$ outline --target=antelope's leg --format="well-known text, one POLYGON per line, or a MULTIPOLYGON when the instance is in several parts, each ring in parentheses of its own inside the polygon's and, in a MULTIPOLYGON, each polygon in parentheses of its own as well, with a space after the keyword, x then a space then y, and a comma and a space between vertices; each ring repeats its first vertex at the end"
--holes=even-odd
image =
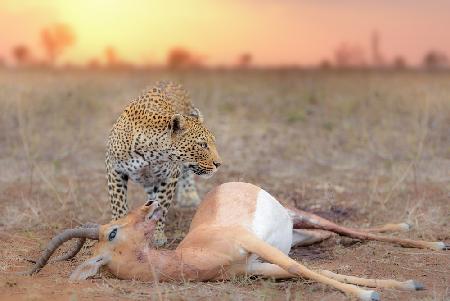
POLYGON ((269 263, 265 263, 256 261, 249 264, 245 266, 245 272, 248 274, 261 276, 269 278, 281 279, 286 278, 292 278, 296 276, 292 274, 291 274, 277 265, 275 264, 269 263))
POLYGON ((296 208, 286 206, 293 220, 294 225, 294 229, 320 229, 329 231, 353 238, 363 240, 373 240, 393 243, 398 244, 404 247, 421 248, 427 248, 435 250, 450 250, 450 245, 443 242, 430 242, 418 240, 405 239, 374 234, 365 232, 365 231, 350 228, 338 225, 317 215, 300 210, 296 208))
POLYGON ((369 279, 339 274, 326 270, 320 270, 319 273, 323 275, 341 282, 359 285, 367 287, 380 288, 392 288, 411 291, 420 290, 424 289, 424 286, 416 281, 412 280, 409 280, 402 282, 396 280, 388 279, 369 279))
MULTIPOLYGON (((393 288, 395 289, 412 291, 425 289, 423 285, 413 280, 409 280, 402 282, 396 280, 386 279, 369 279, 339 274, 326 270, 320 270, 319 273, 325 276, 336 280, 340 282, 375 288, 393 288)), ((254 262, 246 265, 246 274, 257 275, 269 278, 282 279, 295 277, 295 275, 289 273, 277 265, 269 263, 254 262)))
POLYGON ((354 285, 343 283, 314 271, 309 269, 300 263, 292 259, 281 251, 260 239, 243 228, 238 231, 239 235, 235 238, 239 245, 250 253, 253 253, 268 261, 279 266, 290 274, 297 276, 308 278, 315 281, 329 285, 344 292, 344 293, 356 296, 361 300, 368 301, 379 301, 379 295, 376 291, 362 289, 354 285))
POLYGON ((277 265, 270 263, 262 262, 258 261, 254 261, 249 263, 234 264, 228 268, 227 273, 225 277, 218 278, 214 280, 228 280, 233 277, 242 275, 253 276, 261 276, 265 278, 283 279, 296 277, 295 275, 291 274, 277 265))
POLYGON ((412 226, 411 224, 407 223, 399 223, 395 224, 393 223, 389 223, 384 225, 376 227, 370 228, 361 229, 358 231, 360 231, 368 233, 377 233, 396 232, 405 232, 411 230, 412 226))
POLYGON ((333 232, 328 231, 324 230, 304 229, 293 229, 293 240, 291 246, 293 247, 302 246, 306 246, 314 244, 320 242, 329 238, 333 235, 333 232))

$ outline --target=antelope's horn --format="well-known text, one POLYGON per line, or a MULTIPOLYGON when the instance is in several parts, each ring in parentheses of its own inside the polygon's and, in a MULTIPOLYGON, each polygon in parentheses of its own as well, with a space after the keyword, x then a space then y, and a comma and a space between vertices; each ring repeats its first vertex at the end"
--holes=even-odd
MULTIPOLYGON (((84 242, 87 238, 95 240, 99 240, 99 225, 88 224, 79 228, 71 229, 67 229, 53 238, 48 244, 41 257, 37 260, 35 265, 29 271, 24 273, 26 275, 31 275, 38 272, 44 267, 53 253, 65 242, 71 239, 76 238, 80 238, 80 240, 77 244, 76 252, 69 252, 69 256, 75 253, 72 257, 76 255, 76 254, 82 246, 84 242), (79 242, 82 241, 82 243, 79 242)), ((62 256, 57 259, 68 257, 67 254, 62 256)))
MULTIPOLYGON (((83 246, 86 240, 86 238, 78 238, 74 248, 65 254, 53 259, 51 262, 56 262, 68 260, 76 256, 83 246)), ((92 223, 87 223, 80 226, 83 228, 98 228, 99 226, 98 224, 92 223)))

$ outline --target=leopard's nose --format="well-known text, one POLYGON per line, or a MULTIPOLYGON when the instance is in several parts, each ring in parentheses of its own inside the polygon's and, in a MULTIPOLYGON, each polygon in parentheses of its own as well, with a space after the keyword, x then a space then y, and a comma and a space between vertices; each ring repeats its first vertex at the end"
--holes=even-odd
POLYGON ((221 166, 222 163, 218 161, 214 161, 213 163, 216 168, 219 168, 217 167, 221 166))

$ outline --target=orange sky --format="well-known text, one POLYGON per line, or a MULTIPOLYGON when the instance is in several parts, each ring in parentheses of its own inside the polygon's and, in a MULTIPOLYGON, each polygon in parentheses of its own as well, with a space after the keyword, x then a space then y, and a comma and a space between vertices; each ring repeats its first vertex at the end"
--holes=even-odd
POLYGON ((59 61, 66 62, 84 63, 93 57, 102 58, 106 46, 113 46, 125 60, 135 63, 163 63, 168 50, 176 46, 183 46, 204 56, 207 64, 234 64, 239 53, 246 52, 252 53, 256 64, 263 65, 290 64, 315 64, 324 58, 332 59, 334 49, 343 42, 358 45, 366 51, 366 57, 370 60, 369 37, 374 28, 381 34, 381 49, 387 60, 401 53, 412 64, 420 62, 424 52, 432 48, 440 50, 450 55, 450 0, 375 0, 371 1, 357 0, 180 0, 43 0, 36 1, 0 0, 0 56, 9 59, 12 45, 29 44, 36 56, 43 56, 39 40, 39 32, 44 26, 57 22, 67 23, 73 28, 77 36, 76 44, 65 52, 59 61))

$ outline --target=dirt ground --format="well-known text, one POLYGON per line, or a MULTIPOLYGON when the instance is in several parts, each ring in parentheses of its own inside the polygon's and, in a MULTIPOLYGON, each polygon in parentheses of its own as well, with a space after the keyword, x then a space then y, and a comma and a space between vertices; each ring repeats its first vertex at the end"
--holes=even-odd
MULTIPOLYGON (((413 225, 411 232, 392 234, 415 239, 450 242, 450 73, 390 72, 236 71, 156 72, 16 71, 0 70, 0 300, 349 300, 343 294, 327 286, 303 279, 279 281, 244 277, 227 282, 187 283, 151 283, 117 280, 104 272, 94 279, 77 283, 67 282, 71 271, 87 257, 81 254, 71 261, 49 264, 38 275, 27 277, 15 274, 29 268, 50 238, 63 229, 88 221, 107 222, 110 216, 104 166, 105 141, 111 126, 129 100, 157 80, 170 79, 183 83, 190 92, 194 103, 202 110, 207 125, 214 132, 224 164, 212 179, 197 181, 201 195, 219 183, 240 180, 259 185, 278 198, 347 226, 364 227, 393 222, 407 222, 413 225)), ((320 244, 292 250, 291 256, 310 267, 370 278, 414 279, 424 283, 426 291, 404 292, 388 289, 379 290, 383 300, 450 300, 450 252, 412 249, 376 242, 362 242, 336 236, 320 244)), ((174 208, 170 214, 168 232, 170 248, 174 248, 186 233, 193 211, 174 208)), ((146 198, 141 188, 132 184, 128 193, 134 207, 146 198)))

